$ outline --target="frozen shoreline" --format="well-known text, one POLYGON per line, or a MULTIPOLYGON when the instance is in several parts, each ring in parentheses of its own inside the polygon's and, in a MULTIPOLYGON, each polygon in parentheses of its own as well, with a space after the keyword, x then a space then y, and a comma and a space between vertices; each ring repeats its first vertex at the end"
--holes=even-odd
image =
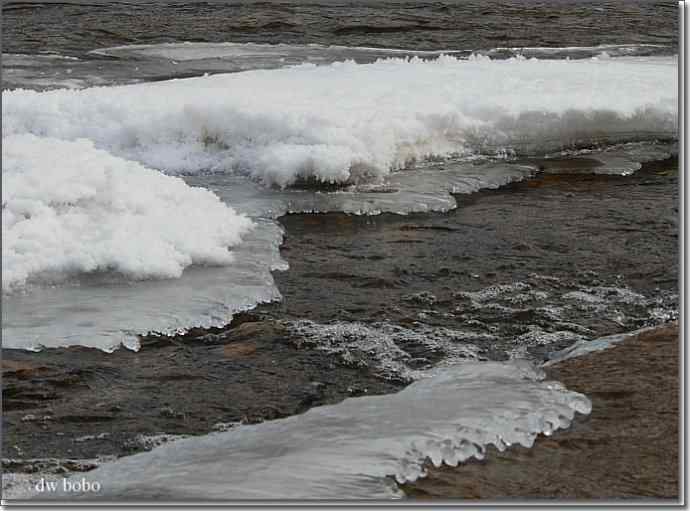
POLYGON ((558 379, 570 389, 585 393, 592 399, 592 412, 589 416, 575 420, 571 428, 555 433, 551 438, 541 437, 530 450, 517 447, 501 453, 492 450, 481 464, 472 462, 456 469, 445 467, 438 469, 431 468, 428 478, 403 488, 409 497, 424 499, 480 499, 492 501, 502 499, 562 499, 575 500, 606 499, 645 499, 646 505, 661 499, 667 504, 679 499, 679 385, 680 343, 678 323, 672 323, 629 335, 608 349, 557 362, 547 368, 548 377, 558 379))
POLYGON ((464 354, 498 360, 510 345, 486 343, 490 338, 523 339, 515 355, 536 359, 573 344, 575 334, 591 338, 640 328, 638 314, 657 314, 655 322, 662 322, 674 305, 653 299, 676 290, 676 231, 673 222, 677 181, 670 161, 645 165, 636 175, 625 177, 546 173, 529 181, 461 198, 459 210, 446 214, 364 217, 342 215, 290 215, 281 219, 287 233, 282 251, 293 270, 273 274, 286 300, 246 314, 228 330, 193 331, 184 336, 147 338, 138 354, 124 349, 109 354, 89 348, 48 349, 38 353, 9 350, 3 352, 5 458, 63 458, 92 459, 100 455, 119 455, 142 451, 131 440, 142 434, 205 434, 218 424, 279 418, 352 396, 395 392, 407 384, 405 380, 385 379, 374 359, 357 354, 358 342, 352 342, 348 352, 320 350, 318 337, 305 344, 304 335, 278 328, 302 317, 318 323, 347 326, 362 322, 381 335, 395 334, 391 340, 409 351, 396 363, 434 365, 446 358, 445 341, 423 345, 405 332, 420 331, 420 322, 478 347, 464 354), (473 339, 459 337, 449 330, 460 322, 475 333, 473 339), (130 387, 131 381, 157 386, 155 392, 130 387), (566 298, 549 306, 539 305, 546 296, 566 298), (576 240, 578 250, 564 251, 561 245, 576 240), (589 273, 572 273, 571 269, 585 266, 589 273), (391 331, 384 321, 406 327, 391 331), (572 237, 581 228, 588 234, 585 238, 572 237), (106 391, 113 403, 102 402, 106 391), (101 435, 116 429, 117 436, 101 435), (278 387, 277 395, 266 391, 278 387))

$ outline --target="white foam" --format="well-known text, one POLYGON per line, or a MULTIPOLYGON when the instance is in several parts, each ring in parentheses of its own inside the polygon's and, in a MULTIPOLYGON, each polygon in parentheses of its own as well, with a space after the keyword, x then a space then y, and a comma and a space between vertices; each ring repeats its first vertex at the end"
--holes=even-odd
POLYGON ((185 268, 193 264, 218 266, 232 263, 234 255, 227 249, 238 244, 252 226, 251 220, 237 213, 208 190, 190 187, 180 179, 162 174, 96 149, 90 141, 82 140, 71 142, 28 135, 3 137, 2 152, 2 229, 3 293, 23 289, 27 283, 60 282, 76 274, 114 272, 133 280, 156 278, 179 278, 185 268))
POLYGON ((515 338, 514 343, 520 347, 540 345, 548 345, 565 342, 570 342, 572 343, 584 340, 584 336, 569 330, 565 330, 552 332, 544 331, 541 327, 534 325, 530 325, 527 332, 515 338))
MULTIPOLYGON (((425 475, 423 464, 428 457, 434 465, 456 465, 472 457, 482 458, 488 444, 502 450, 513 443, 531 447, 538 433, 550 434, 555 430, 569 425, 576 412, 590 413, 590 401, 581 394, 568 391, 559 383, 540 381, 541 373, 525 363, 468 362, 415 382, 397 394, 348 399, 337 405, 314 408, 301 415, 254 425, 242 425, 225 432, 185 439, 104 465, 86 474, 86 480, 100 482, 101 492, 82 496, 89 499, 142 499, 155 498, 168 500, 289 499, 340 499, 401 497, 390 477, 404 483, 425 475)), ((74 498, 79 496, 56 493, 36 498, 74 498)))
POLYGON ((561 297, 567 301, 574 302, 578 306, 586 309, 589 308, 602 311, 608 308, 623 305, 630 305, 649 306, 654 300, 648 298, 625 287, 603 286, 584 287, 581 290, 569 292, 561 297))
POLYGON ((3 94, 3 135, 26 133, 68 139, 89 138, 100 148, 169 173, 230 172, 247 174, 266 183, 284 186, 309 177, 328 182, 358 182, 376 180, 415 161, 447 156, 538 154, 595 143, 675 136, 677 111, 676 59, 671 57, 621 58, 608 60, 542 61, 515 58, 500 61, 479 57, 462 60, 444 56, 432 61, 389 59, 369 64, 346 62, 322 66, 307 65, 267 71, 263 70, 138 85, 68 91, 14 91, 3 94))
POLYGON ((480 355, 480 350, 472 341, 486 342, 496 340, 494 336, 472 332, 455 330, 442 327, 432 327, 422 324, 416 324, 412 329, 386 322, 369 324, 339 321, 327 324, 321 324, 308 320, 286 321, 286 326, 295 344, 299 346, 306 345, 315 349, 336 355, 345 364, 361 367, 369 367, 376 373, 384 378, 401 379, 417 379, 426 375, 434 364, 428 357, 442 357, 441 365, 452 365, 469 360, 481 360, 485 358, 480 355))

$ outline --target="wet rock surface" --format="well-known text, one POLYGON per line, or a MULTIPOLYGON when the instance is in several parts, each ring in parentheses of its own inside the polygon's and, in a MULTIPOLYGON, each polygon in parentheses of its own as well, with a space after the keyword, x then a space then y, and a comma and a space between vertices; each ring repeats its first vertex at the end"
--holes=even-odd
POLYGON ((557 432, 551 437, 540 437, 531 449, 515 446, 501 452, 491 448, 483 461, 473 460, 456 468, 444 467, 437 469, 430 466, 428 477, 403 486, 408 496, 421 499, 629 499, 633 498, 660 499, 679 499, 678 437, 679 433, 679 331, 677 325, 670 325, 629 338, 622 343, 608 350, 561 362, 547 369, 547 376, 565 384, 568 389, 586 394, 593 402, 590 416, 576 418, 569 429, 557 432))
POLYGON ((274 273, 284 300, 238 316, 228 328, 191 332, 173 337, 150 335, 142 339, 138 353, 122 348, 110 354, 93 349, 73 347, 31 352, 3 349, 3 456, 7 470, 27 472, 47 459, 92 460, 104 456, 120 456, 152 448, 159 440, 228 429, 236 423, 267 420, 303 412, 310 407, 339 401, 350 396, 394 392, 408 383, 415 372, 454 358, 503 360, 509 358, 548 359, 549 354, 579 341, 673 320, 677 314, 678 198, 676 160, 646 164, 634 175, 625 177, 561 173, 564 162, 542 163, 544 172, 528 181, 457 198, 459 209, 446 214, 357 216, 340 214, 289 215, 280 219, 287 232, 281 255, 290 262, 290 271, 274 273), (391 347, 385 352, 373 350, 363 342, 377 335, 391 347))
MULTIPOLYGON (((153 336, 143 339, 139 352, 120 349, 110 354, 95 349, 72 347, 35 353, 4 349, 2 362, 3 392, 3 457, 7 459, 25 458, 94 458, 98 456, 130 454, 153 447, 144 437, 164 433, 174 435, 202 434, 241 422, 250 423, 301 413, 312 406, 335 402, 356 394, 393 392, 403 385, 376 377, 369 370, 339 364, 328 354, 318 351, 297 349, 276 322, 244 314, 226 331, 213 333, 195 332, 174 338, 153 336)), ((20 467, 15 463, 7 470, 20 467)))
POLYGON ((418 311, 418 301, 409 299, 415 293, 432 293, 441 301, 454 292, 478 290, 493 283, 524 280, 533 273, 556 276, 589 284, 619 275, 636 290, 675 289, 677 281, 677 261, 678 195, 674 161, 647 165, 633 176, 615 176, 547 174, 531 180, 456 198, 459 208, 446 214, 357 216, 340 214, 288 215, 281 220, 287 232, 282 254, 290 261, 290 270, 275 276, 285 299, 280 308, 288 314, 301 317, 309 315, 315 319, 332 318, 396 316, 396 306, 411 315, 418 311))
MULTIPOLYGON (((274 274, 285 300, 266 309, 271 316, 299 320, 306 318, 325 325, 341 322, 390 323, 413 328, 457 328, 494 339, 479 345, 483 357, 500 360, 512 357, 547 358, 550 351, 561 349, 581 338, 593 338, 674 319, 678 306, 678 203, 677 160, 649 163, 631 177, 565 173, 562 159, 541 161, 542 173, 533 179, 494 190, 456 196, 459 208, 446 214, 357 216, 337 214, 289 215, 281 219, 287 233, 282 253, 290 262, 290 271, 274 274)), ((582 173, 582 163, 570 165, 582 173)))

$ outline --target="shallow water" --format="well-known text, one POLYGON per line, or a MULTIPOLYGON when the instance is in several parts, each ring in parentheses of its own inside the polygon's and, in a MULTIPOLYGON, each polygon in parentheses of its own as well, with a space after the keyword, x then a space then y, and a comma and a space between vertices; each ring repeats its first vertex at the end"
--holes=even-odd
MULTIPOLYGON (((278 250, 285 234, 275 219, 290 212, 341 212, 357 214, 448 212, 461 197, 523 181, 539 173, 587 173, 631 176, 645 163, 676 154, 677 28, 675 5, 664 2, 521 1, 387 2, 323 2, 316 4, 210 1, 89 2, 24 0, 3 3, 3 264, 13 262, 2 309, 4 347, 34 348, 82 344, 110 351, 122 344, 136 351, 139 334, 226 325, 236 312, 282 298, 271 271, 289 271, 278 250), (125 217, 135 235, 121 234, 122 251, 108 243, 125 217), (38 249, 52 244, 66 253, 38 249)), ((416 380, 400 394, 354 399, 285 419, 178 442, 107 465, 89 475, 104 482, 102 497, 155 498, 400 497, 390 478, 409 482, 423 474, 424 459, 452 465, 483 454, 486 445, 532 444, 536 435, 567 427, 576 412, 589 413, 589 400, 542 379, 529 361, 570 344, 585 352, 600 328, 628 329, 675 318, 678 297, 670 290, 634 290, 620 277, 607 274, 568 279, 514 271, 500 282, 494 274, 441 300, 427 291, 400 298, 415 310, 404 326, 384 318, 323 319, 328 310, 313 311, 326 287, 310 290, 308 312, 282 322, 293 343, 331 354, 336 362, 363 366, 381 378, 416 380)), ((309 260, 316 278, 350 279, 350 273, 320 274, 325 252, 309 260)), ((547 233, 537 242, 553 267, 559 250, 547 233)))
POLYGON ((471 50, 501 47, 552 47, 595 46, 605 44, 654 44, 677 47, 677 8, 674 2, 635 0, 609 1, 577 0, 510 0, 496 1, 464 0, 427 2, 359 0, 352 2, 333 0, 306 3, 251 1, 239 3, 231 0, 189 1, 155 0, 142 1, 78 0, 17 0, 3 3, 3 51, 10 53, 36 53, 47 51, 76 56, 98 48, 136 44, 150 44, 185 41, 200 42, 244 42, 362 46, 424 50, 471 50))
POLYGON ((381 57, 418 54, 430 57, 440 50, 462 56, 478 51, 500 59, 517 54, 547 58, 588 58, 605 52, 609 55, 671 55, 677 53, 677 13, 673 2, 634 0, 615 2, 549 0, 545 1, 506 0, 494 2, 467 0, 432 2, 394 2, 363 0, 344 2, 336 0, 306 3, 253 1, 240 3, 230 0, 192 1, 153 0, 143 1, 17 0, 3 3, 3 88, 22 87, 38 88, 71 87, 182 77, 259 68, 272 68, 306 62, 325 63, 351 58, 363 64, 381 57), (245 43, 281 45, 268 50, 245 43), (325 52, 318 46, 336 46, 325 52))

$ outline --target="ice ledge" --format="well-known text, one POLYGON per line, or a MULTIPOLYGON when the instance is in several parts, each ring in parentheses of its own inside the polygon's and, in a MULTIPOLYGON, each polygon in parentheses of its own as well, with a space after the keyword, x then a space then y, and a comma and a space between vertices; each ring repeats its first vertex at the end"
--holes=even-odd
POLYGON ((564 349, 551 354, 551 358, 547 362, 543 363, 541 367, 549 367, 569 359, 579 357, 591 353, 608 349, 630 338, 658 329, 660 325, 655 325, 628 332, 601 337, 593 340, 581 340, 564 349))
POLYGON ((105 464, 87 474, 89 480, 100 482, 99 494, 40 494, 36 498, 139 499, 153 498, 175 500, 192 498, 207 500, 247 499, 374 499, 403 497, 393 480, 403 483, 425 476, 425 463, 456 465, 473 457, 481 459, 490 444, 501 450, 513 444, 531 447, 539 434, 549 435, 557 429, 568 427, 575 414, 591 412, 591 402, 583 395, 569 391, 560 384, 543 380, 543 371, 525 362, 466 362, 450 368, 439 369, 396 394, 352 398, 335 405, 314 408, 301 415, 254 425, 240 426, 229 431, 180 440, 153 450, 105 464))

